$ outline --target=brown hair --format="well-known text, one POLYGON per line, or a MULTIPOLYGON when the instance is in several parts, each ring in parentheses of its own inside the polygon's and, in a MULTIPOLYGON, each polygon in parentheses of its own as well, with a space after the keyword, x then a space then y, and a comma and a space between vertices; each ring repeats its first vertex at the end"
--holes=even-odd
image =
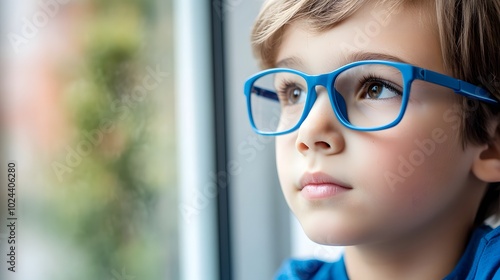
MULTIPOLYGON (((436 1, 442 49, 446 69, 450 70, 453 75, 458 78, 480 86, 488 90, 496 99, 500 99, 500 53, 498 49, 500 41, 500 0, 470 0, 466 1, 452 0, 436 1)), ((488 128, 490 120, 494 118, 498 119, 500 115, 498 106, 493 106, 475 100, 463 98, 462 123, 462 136, 464 147, 467 143, 482 144, 492 142, 495 136, 500 137, 500 132, 497 127, 493 132, 488 128)), ((496 182, 489 185, 476 216, 476 224, 482 223, 488 217, 495 215, 496 220, 500 219, 500 183, 496 182)))
MULTIPOLYGON (((455 77, 485 88, 498 100, 500 99, 500 53, 498 49, 500 42, 500 0, 442 0, 425 2, 435 6, 445 69, 449 71, 455 77)), ((355 13, 367 0, 267 0, 263 6, 252 31, 252 45, 254 52, 262 68, 274 67, 276 62, 276 53, 279 48, 284 31, 287 25, 298 20, 306 20, 312 31, 321 32, 332 28, 337 24, 355 13)), ((470 99, 462 98, 462 143, 464 147, 469 143, 476 144, 490 143, 495 137, 500 137, 500 131, 498 127, 492 132, 489 124, 494 118, 500 119, 499 107, 470 99)), ((495 215, 500 220, 500 183, 490 183, 477 212, 475 224, 480 224, 490 217, 495 215)), ((422 1, 404 0, 378 0, 391 4, 388 15, 403 5, 422 3, 422 1)))

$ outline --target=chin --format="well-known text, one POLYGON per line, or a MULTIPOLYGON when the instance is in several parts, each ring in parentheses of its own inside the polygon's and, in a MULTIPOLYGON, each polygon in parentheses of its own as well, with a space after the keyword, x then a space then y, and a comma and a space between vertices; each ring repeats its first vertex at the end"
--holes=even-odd
POLYGON ((360 243, 361 232, 350 225, 340 222, 318 218, 309 217, 308 219, 299 219, 302 228, 307 237, 313 242, 324 245, 337 246, 346 246, 355 245, 360 243))

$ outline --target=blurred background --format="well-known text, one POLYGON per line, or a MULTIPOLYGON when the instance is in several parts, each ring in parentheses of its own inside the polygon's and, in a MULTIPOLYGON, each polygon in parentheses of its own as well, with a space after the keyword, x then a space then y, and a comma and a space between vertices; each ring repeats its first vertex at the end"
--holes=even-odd
MULTIPOLYGON (((2 166, 13 159, 18 167, 17 200, 17 269, 15 275, 8 273, 5 259, 7 231, 3 214, 1 233, 1 279, 179 279, 178 239, 177 174, 174 113, 172 0, 124 0, 38 1, 24 0, 20 1, 2 1, 2 101, 2 166)), ((2 189, 1 214, 6 212, 6 193, 2 189)))

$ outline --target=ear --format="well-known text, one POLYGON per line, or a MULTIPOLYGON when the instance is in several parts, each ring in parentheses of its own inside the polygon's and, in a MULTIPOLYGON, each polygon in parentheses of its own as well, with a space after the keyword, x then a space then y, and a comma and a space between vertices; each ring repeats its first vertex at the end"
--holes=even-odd
POLYGON ((496 121, 494 133, 492 141, 484 146, 484 148, 474 162, 472 168, 473 173, 481 180, 488 183, 495 182, 500 182, 500 124, 496 121))

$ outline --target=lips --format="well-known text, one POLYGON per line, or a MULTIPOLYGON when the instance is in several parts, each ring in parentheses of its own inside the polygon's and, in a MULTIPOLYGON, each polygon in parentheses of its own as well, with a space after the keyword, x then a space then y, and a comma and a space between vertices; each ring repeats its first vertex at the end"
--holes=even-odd
POLYGON ((300 182, 300 189, 302 189, 306 186, 311 185, 335 185, 342 188, 348 189, 352 189, 353 188, 332 177, 324 173, 319 172, 317 173, 306 173, 301 177, 300 182))
POLYGON ((299 190, 303 196, 307 199, 321 199, 331 197, 347 191, 353 188, 344 183, 324 173, 317 172, 319 173, 305 173, 300 180, 299 190))

